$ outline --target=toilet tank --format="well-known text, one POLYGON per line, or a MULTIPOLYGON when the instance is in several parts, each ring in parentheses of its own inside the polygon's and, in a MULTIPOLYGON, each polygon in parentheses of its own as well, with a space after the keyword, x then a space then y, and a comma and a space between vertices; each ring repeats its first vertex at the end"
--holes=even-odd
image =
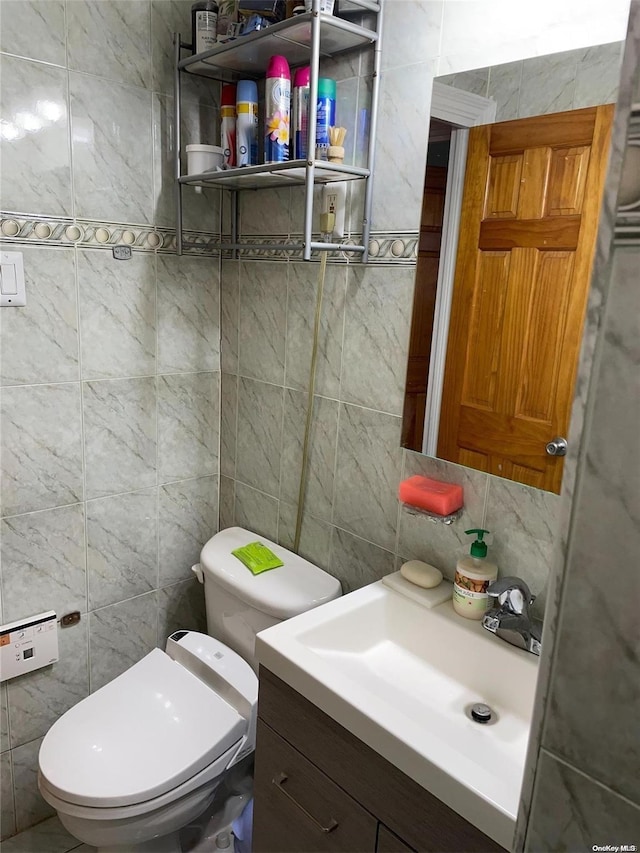
POLYGON ((341 595, 341 586, 339 581, 312 563, 263 537, 239 527, 231 527, 213 536, 202 549, 200 559, 200 571, 204 585, 208 633, 223 642, 239 654, 257 671, 257 661, 255 657, 255 638, 257 633, 284 620, 316 607, 341 595), (231 552, 237 548, 258 540, 273 551, 283 562, 283 566, 255 575, 231 552))

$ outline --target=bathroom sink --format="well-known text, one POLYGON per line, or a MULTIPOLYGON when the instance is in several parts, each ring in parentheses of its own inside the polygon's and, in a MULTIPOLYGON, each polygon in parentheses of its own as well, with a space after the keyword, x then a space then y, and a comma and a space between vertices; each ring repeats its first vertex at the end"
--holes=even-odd
POLYGON ((430 610, 378 582, 264 631, 258 635, 257 649, 259 661, 424 787, 503 846, 511 846, 524 767, 537 675, 537 658, 498 639, 484 630, 479 622, 466 621, 454 612, 450 600, 430 610), (483 724, 470 719, 470 707, 477 702, 491 706, 492 721, 483 724))

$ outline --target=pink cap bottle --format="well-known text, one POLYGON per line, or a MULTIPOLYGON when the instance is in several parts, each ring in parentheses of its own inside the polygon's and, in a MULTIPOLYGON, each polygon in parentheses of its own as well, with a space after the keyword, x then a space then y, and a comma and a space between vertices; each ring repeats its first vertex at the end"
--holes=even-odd
POLYGON ((293 85, 293 136, 293 159, 306 159, 307 154, 308 116, 310 85, 310 65, 295 70, 293 85))
POLYGON ((277 163, 289 160, 291 83, 290 72, 288 62, 284 56, 276 55, 270 58, 266 74, 265 97, 265 163, 277 163))

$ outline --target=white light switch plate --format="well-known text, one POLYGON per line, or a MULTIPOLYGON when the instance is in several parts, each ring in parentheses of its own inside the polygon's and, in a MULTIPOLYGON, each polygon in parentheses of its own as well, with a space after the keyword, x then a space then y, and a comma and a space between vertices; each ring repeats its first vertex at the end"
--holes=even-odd
POLYGON ((58 660, 58 642, 56 612, 49 611, 0 626, 0 682, 4 681, 54 663, 58 660))
POLYGON ((23 257, 22 252, 4 252, 0 253, 0 307, 26 307, 26 293, 24 276, 23 257))

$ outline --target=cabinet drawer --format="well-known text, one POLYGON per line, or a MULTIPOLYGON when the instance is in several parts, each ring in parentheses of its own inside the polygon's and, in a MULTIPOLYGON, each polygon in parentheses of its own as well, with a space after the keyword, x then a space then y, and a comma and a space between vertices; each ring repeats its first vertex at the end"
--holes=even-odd
POLYGON ((415 853, 415 851, 382 824, 379 824, 378 831, 378 836, 376 849, 376 853, 415 853))
POLYGON ((259 718, 279 733, 285 740, 302 753, 329 778, 334 779, 370 814, 374 815, 414 849, 426 853, 433 851, 440 853, 498 853, 504 849, 423 788, 269 671, 261 666, 258 710, 259 718))
POLYGON ((264 723, 258 720, 254 784, 255 795, 253 833, 253 850, 257 853, 323 853, 327 851, 357 853, 375 851, 377 828, 377 820, 264 723))

